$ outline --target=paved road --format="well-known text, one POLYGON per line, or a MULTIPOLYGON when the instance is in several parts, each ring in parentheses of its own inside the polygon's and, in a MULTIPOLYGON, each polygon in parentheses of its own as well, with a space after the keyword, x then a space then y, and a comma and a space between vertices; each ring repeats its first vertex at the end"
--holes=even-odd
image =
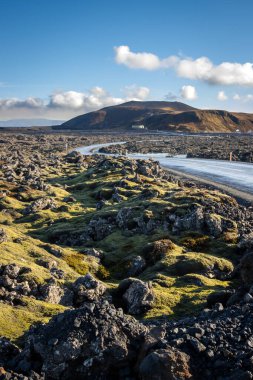
MULTIPOLYGON (((145 159, 150 158, 159 161, 162 167, 175 170, 179 172, 187 174, 212 181, 253 195, 253 164, 248 163, 224 161, 220 160, 202 159, 191 159, 184 156, 166 157, 166 154, 129 154, 128 157, 145 159)), ((76 149, 85 155, 97 153, 100 147, 108 146, 113 144, 109 143, 107 144, 98 144, 76 149)), ((122 144, 125 142, 120 142, 116 144, 122 144)))

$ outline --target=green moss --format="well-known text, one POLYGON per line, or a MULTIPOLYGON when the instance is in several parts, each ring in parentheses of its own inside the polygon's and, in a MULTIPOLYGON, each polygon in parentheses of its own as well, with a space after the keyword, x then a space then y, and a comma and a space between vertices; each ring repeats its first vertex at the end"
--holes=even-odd
POLYGON ((185 276, 185 278, 172 278, 163 276, 162 281, 158 279, 158 283, 154 282, 153 285, 153 289, 155 296, 155 301, 153 307, 145 316, 146 319, 155 318, 174 318, 187 317, 196 313, 202 309, 205 305, 207 296, 214 291, 223 289, 230 285, 228 282, 211 279, 207 279, 206 277, 199 275, 194 275, 196 280, 202 281, 202 285, 200 286, 193 282, 192 278, 185 276))
POLYGON ((96 276, 101 280, 108 280, 110 277, 110 273, 103 265, 99 265, 98 269, 96 273, 96 276))
MULTIPOLYGON (((61 282, 70 282, 89 271, 105 282, 110 289, 115 288, 121 278, 125 278, 131 262, 137 255, 145 256, 147 266, 139 278, 153 281, 156 299, 152 309, 147 313, 146 318, 166 316, 172 317, 187 316, 197 311, 204 305, 207 295, 211 292, 228 286, 227 282, 208 278, 208 270, 214 268, 223 272, 230 272, 238 259, 236 253, 237 231, 235 225, 219 238, 214 239, 206 235, 191 232, 174 234, 168 222, 168 216, 174 213, 179 216, 185 216, 193 206, 200 206, 208 202, 212 204, 229 203, 233 206, 232 198, 218 192, 205 189, 179 187, 176 183, 140 176, 141 181, 136 183, 128 165, 120 158, 110 158, 111 165, 106 169, 96 165, 96 161, 90 158, 93 165, 88 170, 78 168, 77 165, 64 163, 58 168, 45 167, 42 171, 42 177, 49 186, 47 191, 30 190, 21 193, 21 197, 17 200, 17 189, 15 185, 6 183, 4 188, 9 189, 8 196, 1 200, 1 205, 9 210, 10 214, 0 213, 0 223, 4 223, 8 237, 8 242, 1 244, 0 264, 16 263, 21 266, 31 267, 31 272, 27 275, 41 283, 51 276, 50 271, 37 263, 39 258, 46 261, 56 260, 59 268, 65 272, 65 278, 61 282), (62 236, 80 236, 92 218, 114 218, 122 207, 132 207, 132 217, 128 224, 129 231, 124 231, 116 226, 112 233, 100 241, 89 241, 89 246, 104 250, 104 259, 101 266, 97 259, 82 254, 84 246, 70 247, 57 245, 62 236), (51 196, 57 205, 57 210, 43 210, 33 215, 25 217, 20 213, 31 201, 43 196, 51 196), (150 259, 144 255, 143 249, 147 244, 162 239, 172 239, 171 246, 161 255, 155 255, 150 259), (137 220, 140 216, 145 221, 159 221, 160 225, 149 234, 136 232, 137 220), (182 262, 195 268, 195 272, 179 276, 178 268, 182 262), (114 186, 122 197, 121 203, 113 203, 111 198, 114 186), (53 256, 45 246, 50 245, 61 250, 61 257, 53 256), (102 210, 96 210, 97 199, 101 196, 108 200, 102 210), (73 196, 76 201, 68 203, 64 202, 64 197, 73 196), (145 199, 145 190, 151 190, 151 197, 145 199), (127 172, 127 180, 121 173, 123 167, 127 172)), ((63 308, 27 299, 27 307, 14 307, 0 303, 0 327, 5 335, 16 338, 35 321, 45 321, 63 308), (6 318, 13 323, 2 328, 6 318)), ((212 218, 222 221, 223 217, 213 214, 212 218)))
POLYGON ((182 245, 189 249, 197 251, 201 250, 205 249, 204 250, 208 248, 210 242, 210 238, 209 236, 196 233, 190 233, 192 234, 187 234, 187 236, 183 237, 180 241, 182 245))
POLYGON ((25 306, 12 306, 4 303, 0 303, 0 319, 1 335, 5 336, 11 339, 11 340, 15 340, 21 336, 24 332, 28 330, 30 326, 36 322, 47 322, 52 316, 61 312, 65 310, 66 308, 60 305, 53 305, 42 301, 34 300, 24 296, 24 300, 26 304, 25 306))
POLYGON ((90 267, 89 267, 88 263, 84 261, 83 255, 77 253, 73 253, 64 257, 67 264, 79 274, 82 275, 84 275, 89 272, 90 267))

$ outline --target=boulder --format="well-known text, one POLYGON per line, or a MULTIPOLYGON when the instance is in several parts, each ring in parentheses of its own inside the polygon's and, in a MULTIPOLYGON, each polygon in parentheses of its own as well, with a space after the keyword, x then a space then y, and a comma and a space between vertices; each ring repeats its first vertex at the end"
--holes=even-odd
POLYGON ((159 163, 159 162, 148 159, 150 160, 138 160, 137 163, 137 173, 143 175, 147 177, 154 177, 160 173, 162 171, 160 166, 159 163))
POLYGON ((171 221, 174 221, 173 230, 176 231, 202 231, 204 226, 204 211, 203 207, 199 206, 195 206, 195 207, 182 217, 173 215, 173 214, 169 217, 171 221))
POLYGON ((146 261, 140 256, 135 256, 130 262, 128 266, 127 275, 128 276, 136 276, 140 274, 145 269, 146 265, 146 261))
POLYGON ((65 156, 65 161, 69 163, 82 163, 84 159, 84 157, 81 153, 76 151, 73 151, 69 153, 65 156))
POLYGON ((87 229, 84 233, 83 237, 84 241, 86 240, 90 240, 99 241, 103 239, 113 232, 114 227, 112 223, 107 219, 100 217, 92 219, 91 219, 88 225, 87 229))
POLYGON ((100 281, 99 281, 89 273, 88 272, 85 276, 81 277, 80 277, 74 282, 72 286, 74 294, 74 302, 76 306, 79 306, 88 301, 88 302, 97 300, 102 296, 103 296, 107 289, 105 285, 100 281))
POLYGON ((132 220, 134 211, 132 207, 122 207, 118 212, 117 216, 116 217, 116 221, 119 228, 127 228, 128 225, 130 220, 132 220))
POLYGON ((166 349, 159 349, 152 352, 144 358, 139 367, 139 374, 141 380, 183 380, 192 378, 189 365, 190 357, 186 354, 176 349, 168 348, 166 349))
POLYGON ((15 264, 10 264, 1 267, 1 271, 3 276, 7 276, 12 279, 16 279, 18 276, 21 270, 21 268, 17 265, 14 263, 15 264))
POLYGON ((155 298, 152 290, 152 286, 150 282, 145 282, 138 279, 130 278, 122 280, 119 285, 117 291, 118 295, 122 295, 122 299, 126 309, 127 313, 134 315, 139 315, 145 312, 150 309, 155 298))
POLYGON ((60 304, 66 306, 71 306, 73 303, 73 292, 67 288, 66 287, 62 287, 57 284, 53 278, 51 278, 49 282, 40 286, 39 290, 41 299, 49 303, 56 304, 60 304))
POLYGON ((87 248, 83 250, 82 249, 82 253, 86 255, 94 257, 100 260, 102 259, 104 255, 102 250, 97 249, 93 248, 87 248))
POLYGON ((211 214, 206 214, 205 217, 205 222, 211 235, 215 236, 219 236, 222 232, 222 220, 220 216, 219 215, 211 214))
POLYGON ((234 229, 237 227, 235 222, 226 218, 221 216, 221 215, 210 213, 211 214, 207 213, 205 215, 205 223, 207 227, 209 232, 212 236, 217 237, 221 235, 221 234, 230 229, 234 229))

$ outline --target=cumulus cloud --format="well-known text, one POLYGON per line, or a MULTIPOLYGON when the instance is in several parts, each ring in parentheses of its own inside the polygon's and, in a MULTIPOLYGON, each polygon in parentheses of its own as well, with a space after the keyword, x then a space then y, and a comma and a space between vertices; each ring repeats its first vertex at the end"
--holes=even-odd
POLYGON ((175 68, 177 72, 177 73, 180 77, 184 77, 190 79, 200 79, 207 80, 211 69, 212 69, 212 64, 210 60, 209 62, 209 59, 205 57, 200 57, 202 58, 199 58, 194 61, 190 59, 183 59, 179 61, 177 66, 175 68))
POLYGON ((115 52, 115 59, 118 64, 122 64, 132 69, 143 69, 153 71, 151 70, 156 70, 162 68, 166 68, 174 66, 178 58, 174 56, 171 56, 164 59, 160 59, 159 57, 154 54, 145 52, 137 53, 131 52, 128 46, 123 45, 114 48, 115 52))
POLYGON ((82 107, 84 102, 84 94, 79 92, 73 91, 66 91, 68 92, 63 92, 52 94, 50 97, 50 101, 49 106, 55 108, 53 107, 68 108, 77 109, 82 107))
POLYGON ((116 105, 124 102, 130 100, 143 100, 147 98, 150 92, 149 88, 145 87, 140 87, 134 85, 128 86, 124 89, 125 97, 114 97, 109 94, 106 90, 100 87, 95 87, 91 89, 88 93, 77 92, 73 91, 62 92, 56 93, 50 96, 50 101, 49 106, 53 108, 82 109, 87 112, 96 109, 111 105, 116 105))
POLYGON ((149 96, 150 90, 146 87, 139 87, 135 85, 125 87, 123 97, 115 97, 101 87, 97 86, 92 88, 87 92, 67 91, 59 91, 50 95, 47 102, 39 98, 31 97, 25 99, 13 98, 0 99, 0 118, 33 117, 46 117, 63 119, 68 118, 99 109, 107 106, 116 105, 131 100, 144 100, 149 96))
POLYGON ((186 85, 181 88, 181 92, 180 93, 182 98, 188 100, 193 100, 197 99, 197 92, 195 87, 190 85, 186 85))
POLYGON ((188 58, 183 58, 175 56, 170 56, 164 59, 161 59, 156 55, 152 53, 142 52, 132 52, 128 46, 119 46, 115 48, 115 59, 118 64, 121 64, 133 69, 157 70, 163 68, 173 68, 179 77, 195 80, 200 80, 211 84, 234 85, 253 86, 253 63, 249 62, 244 63, 230 62, 223 62, 217 65, 216 65, 207 57, 200 57, 196 59, 188 58))
POLYGON ((143 100, 147 99, 150 93, 150 89, 146 87, 139 87, 135 85, 130 85, 132 86, 126 86, 124 90, 125 96, 126 94, 127 99, 132 100, 143 100))
POLYGON ((11 108, 27 108, 34 109, 38 108, 43 107, 44 103, 42 99, 39 98, 29 97, 27 99, 23 100, 16 98, 0 99, 0 108, 10 109, 11 108))
POLYGON ((224 62, 218 65, 214 65, 207 57, 202 57, 195 60, 189 59, 185 59, 181 60, 176 68, 177 74, 181 77, 200 80, 213 84, 234 85, 253 85, 253 63, 243 63, 245 64, 236 63, 224 62))
POLYGON ((228 98, 224 91, 219 91, 217 97, 218 100, 221 101, 226 101, 228 98))
POLYGON ((253 94, 249 94, 243 95, 236 94, 233 96, 233 100, 238 101, 244 102, 245 103, 253 101, 253 94))
POLYGON ((247 94, 246 97, 246 101, 253 101, 253 95, 251 94, 247 94))

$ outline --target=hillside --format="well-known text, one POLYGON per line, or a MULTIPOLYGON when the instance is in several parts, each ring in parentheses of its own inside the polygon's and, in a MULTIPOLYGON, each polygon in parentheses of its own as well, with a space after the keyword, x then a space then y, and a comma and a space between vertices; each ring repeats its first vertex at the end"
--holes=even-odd
POLYGON ((104 108, 100 110, 81 115, 70 120, 55 128, 58 129, 84 130, 99 129, 113 129, 124 130, 131 129, 132 125, 138 123, 144 124, 150 130, 184 131, 195 132, 234 132, 238 129, 244 133, 253 129, 253 114, 237 113, 219 110, 200 110, 179 102, 151 101, 145 102, 132 101, 118 105, 104 108))

